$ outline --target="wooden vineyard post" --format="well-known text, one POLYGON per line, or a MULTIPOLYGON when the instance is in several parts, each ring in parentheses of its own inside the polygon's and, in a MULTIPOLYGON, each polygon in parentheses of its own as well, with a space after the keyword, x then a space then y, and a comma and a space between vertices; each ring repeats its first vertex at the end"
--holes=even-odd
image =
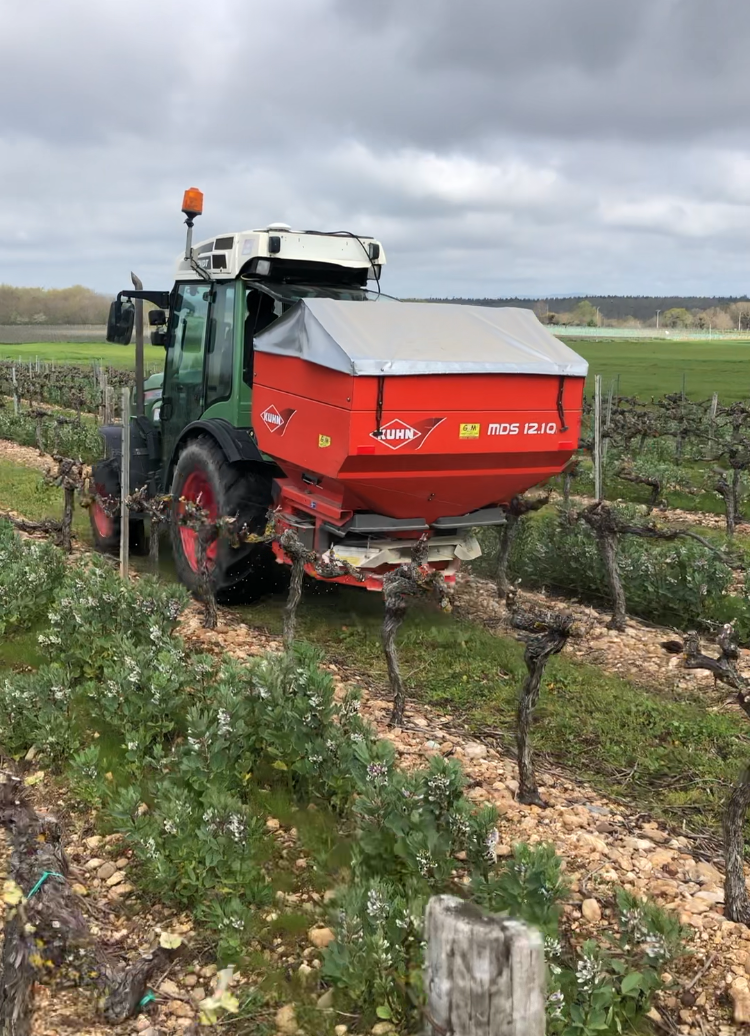
MULTIPOLYGON (((143 300, 139 297, 135 302, 135 332, 136 336, 135 355, 135 372, 136 406, 135 410, 137 418, 145 415, 144 387, 144 333, 143 310, 143 300)), ((135 290, 143 290, 143 283, 136 274, 131 271, 131 279, 135 290)))
POLYGON ((122 578, 127 578, 129 570, 129 514, 128 499, 130 491, 130 406, 131 392, 130 388, 124 388, 122 392, 122 438, 121 471, 120 538, 120 574, 122 578))
POLYGON ((543 939, 538 931, 522 922, 482 912, 478 907, 454 896, 440 895, 429 900, 425 918, 426 945, 424 978, 427 1003, 425 1036, 440 1036, 449 1032, 453 1036, 545 1036, 545 1012, 543 939))
POLYGON ((602 425, 601 421, 602 415, 602 384, 601 375, 597 374, 595 378, 594 423, 594 465, 595 499, 602 500, 602 425))
MULTIPOLYGON (((615 387, 615 381, 613 379, 610 385, 608 393, 606 414, 605 419, 605 430, 609 430, 611 423, 612 416, 613 398, 615 387)), ((607 438, 603 441, 602 452, 603 460, 606 461, 609 439, 607 438)))
POLYGON ((713 392, 709 416, 709 432, 708 455, 708 459, 713 459, 714 439, 715 428, 718 405, 718 392, 713 392))
POLYGON ((108 424, 108 384, 107 373, 103 366, 99 367, 99 385, 101 402, 99 415, 101 424, 108 424))
POLYGON ((14 365, 11 372, 13 391, 14 414, 17 416, 19 412, 19 402, 17 386, 17 379, 16 368, 14 365))

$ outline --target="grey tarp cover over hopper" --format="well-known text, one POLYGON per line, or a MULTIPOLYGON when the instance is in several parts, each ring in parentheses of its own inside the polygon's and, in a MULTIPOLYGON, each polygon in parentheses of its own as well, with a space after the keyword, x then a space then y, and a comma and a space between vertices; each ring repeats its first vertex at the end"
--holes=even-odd
POLYGON ((588 363, 547 331, 530 309, 503 307, 485 307, 435 303, 405 303, 391 304, 312 298, 297 302, 290 311, 255 338, 256 351, 296 357, 351 375, 410 375, 468 373, 510 373, 586 377, 588 363))

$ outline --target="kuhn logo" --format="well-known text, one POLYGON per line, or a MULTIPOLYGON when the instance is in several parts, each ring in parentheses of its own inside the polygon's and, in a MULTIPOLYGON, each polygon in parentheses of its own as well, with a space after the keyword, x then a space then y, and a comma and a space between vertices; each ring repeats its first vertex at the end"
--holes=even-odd
POLYGON ((383 443, 393 450, 399 449, 408 443, 413 442, 421 437, 421 432, 399 419, 394 419, 381 426, 379 434, 376 430, 370 436, 383 443))
POLYGON ((289 409, 279 412, 275 406, 271 405, 259 415, 271 433, 279 432, 283 435, 289 422, 296 411, 293 409, 289 409))
POLYGON ((422 448, 434 430, 440 426, 446 419, 442 417, 420 420, 415 427, 398 418, 392 419, 381 426, 379 430, 371 432, 370 436, 393 450, 398 450, 405 446, 409 449, 418 450, 422 448))

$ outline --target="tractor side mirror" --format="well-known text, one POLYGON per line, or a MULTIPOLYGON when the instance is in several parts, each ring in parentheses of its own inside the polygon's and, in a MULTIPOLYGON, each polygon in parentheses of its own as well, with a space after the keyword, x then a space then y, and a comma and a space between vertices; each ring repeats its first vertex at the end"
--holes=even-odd
POLYGON ((154 309, 149 311, 148 317, 150 327, 156 327, 166 325, 167 321, 167 315, 163 309, 154 309))
POLYGON ((124 345, 129 345, 131 341, 135 315, 135 307, 131 300, 116 300, 111 303, 108 320, 106 338, 107 342, 124 345))
POLYGON ((150 338, 152 346, 161 346, 167 349, 169 342, 169 332, 164 329, 158 329, 151 332, 150 338))

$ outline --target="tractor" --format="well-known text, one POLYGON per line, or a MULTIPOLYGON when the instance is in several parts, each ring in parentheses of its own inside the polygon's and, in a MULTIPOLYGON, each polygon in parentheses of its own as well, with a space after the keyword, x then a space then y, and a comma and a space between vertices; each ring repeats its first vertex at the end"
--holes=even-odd
MULTIPOLYGON (((226 232, 192 245, 193 226, 204 205, 201 192, 191 187, 182 201, 188 235, 171 290, 123 289, 111 305, 106 340, 125 345, 131 343, 137 299, 150 304, 151 341, 165 348, 164 374, 147 385, 148 409, 131 419, 130 488, 172 494, 171 543, 178 578, 192 590, 199 590, 197 532, 180 520, 188 500, 199 504, 211 517, 230 516, 259 534, 274 510, 277 529, 292 528, 305 546, 326 560, 339 559, 358 569, 333 580, 380 590, 384 574, 409 559, 416 539, 428 538, 427 564, 452 582, 460 563, 480 556, 475 529, 504 523, 504 508, 514 496, 562 471, 578 444, 586 363, 545 329, 530 310, 397 301, 379 289, 386 253, 378 240, 348 232, 295 231, 279 222, 258 230, 226 232)), ((271 561, 291 563, 278 542, 234 544, 221 538, 210 546, 208 559, 218 595, 262 593, 271 561)), ((105 456, 92 470, 99 499, 90 510, 95 545, 111 552, 120 542, 119 522, 100 501, 121 495, 121 426, 104 426, 105 456)), ((146 538, 142 515, 132 514, 128 535, 137 548, 146 538)))

